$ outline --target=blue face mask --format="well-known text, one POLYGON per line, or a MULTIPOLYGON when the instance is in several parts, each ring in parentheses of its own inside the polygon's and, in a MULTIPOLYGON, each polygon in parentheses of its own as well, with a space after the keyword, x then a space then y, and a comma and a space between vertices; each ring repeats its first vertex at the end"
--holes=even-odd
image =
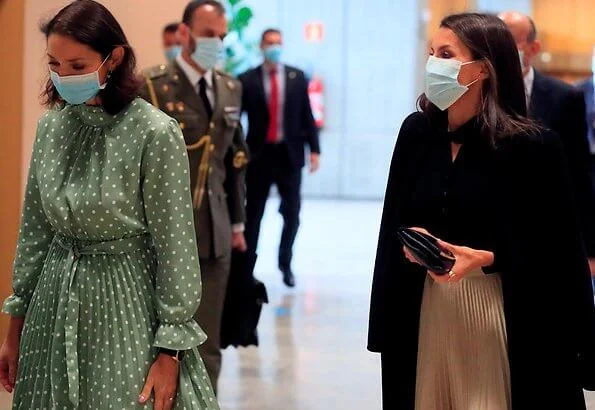
POLYGON ((195 40, 196 45, 194 51, 191 56, 194 61, 202 68, 207 71, 215 68, 221 56, 223 49, 223 41, 219 38, 196 37, 195 40))
POLYGON ((426 66, 426 89, 425 93, 427 98, 442 111, 447 109, 466 93, 470 86, 479 80, 478 78, 469 84, 463 85, 458 82, 458 78, 460 70, 463 65, 471 64, 477 61, 473 61, 464 63, 454 59, 446 59, 430 56, 426 66))
POLYGON ((272 45, 265 48, 264 48, 263 52, 264 58, 268 61, 276 64, 280 62, 282 53, 282 46, 277 44, 276 45, 272 45))
POLYGON ((172 62, 181 54, 182 48, 181 46, 177 45, 166 48, 164 52, 166 60, 171 63, 172 62))
POLYGON ((90 73, 79 75, 61 76, 50 69, 50 76, 53 83, 61 98, 69 104, 74 105, 82 104, 96 96, 100 90, 105 88, 107 83, 100 84, 99 75, 99 71, 109 56, 101 63, 98 69, 90 73))

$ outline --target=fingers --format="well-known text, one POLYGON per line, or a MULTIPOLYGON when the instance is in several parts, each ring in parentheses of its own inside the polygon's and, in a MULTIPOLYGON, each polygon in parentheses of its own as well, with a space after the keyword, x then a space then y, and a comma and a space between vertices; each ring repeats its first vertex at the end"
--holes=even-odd
POLYGON ((6 358, 2 358, 1 360, 0 358, 0 382, 6 391, 10 393, 12 392, 12 386, 9 382, 9 366, 8 361, 6 358))
POLYGON ((15 359, 10 359, 8 360, 9 368, 8 366, 9 374, 9 382, 11 389, 14 388, 16 382, 16 378, 18 367, 18 361, 15 357, 15 359))
POLYGON ((447 242, 437 239, 437 244, 442 248, 453 253, 456 251, 456 247, 447 242))
POLYGON ((172 410, 175 401, 176 395, 176 391, 169 389, 155 389, 155 406, 154 410, 172 410))
MULTIPOLYGON (((149 399, 154 385, 152 377, 151 378, 150 374, 146 381, 145 385, 140 395, 138 400, 140 404, 145 404, 149 399)), ((157 404, 157 399, 156 402, 157 404)))
POLYGON ((407 260, 409 260, 410 261, 408 262, 417 263, 414 257, 413 256, 406 247, 403 247, 403 251, 407 260))

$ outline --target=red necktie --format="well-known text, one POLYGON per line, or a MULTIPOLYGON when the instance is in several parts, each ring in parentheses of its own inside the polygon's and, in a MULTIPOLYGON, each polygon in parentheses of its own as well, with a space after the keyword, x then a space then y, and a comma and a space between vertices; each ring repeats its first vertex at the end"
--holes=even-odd
POLYGON ((274 69, 269 72, 270 80, 270 86, 269 111, 269 126, 267 136, 267 143, 274 143, 278 142, 278 121, 279 99, 279 90, 277 78, 277 73, 274 69))

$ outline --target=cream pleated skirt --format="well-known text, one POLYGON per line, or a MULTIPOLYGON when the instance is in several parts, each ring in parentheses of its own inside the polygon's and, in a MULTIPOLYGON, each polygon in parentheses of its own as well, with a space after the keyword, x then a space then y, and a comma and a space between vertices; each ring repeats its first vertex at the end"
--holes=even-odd
POLYGON ((421 308, 416 388, 416 410, 507 410, 511 409, 510 390, 510 376, 507 347, 501 280, 498 274, 485 275, 478 271, 457 283, 437 284, 429 275, 425 283, 421 308))

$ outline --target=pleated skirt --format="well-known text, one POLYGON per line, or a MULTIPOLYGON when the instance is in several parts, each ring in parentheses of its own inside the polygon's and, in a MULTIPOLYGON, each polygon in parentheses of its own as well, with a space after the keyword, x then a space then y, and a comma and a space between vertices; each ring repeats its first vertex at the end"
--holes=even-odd
POLYGON ((415 405, 416 410, 511 410, 510 377, 501 281, 499 274, 485 275, 479 271, 457 283, 439 284, 433 281, 430 276, 426 277, 420 316, 420 323, 415 405))
MULTIPOLYGON (((80 309, 77 327, 78 378, 69 382, 65 346, 65 328, 74 324, 65 323, 69 284, 67 266, 68 251, 54 244, 50 250, 29 306, 21 339, 19 366, 13 404, 13 409, 119 409, 153 409, 152 402, 142 407, 137 401, 149 370, 157 355, 157 349, 152 346, 157 325, 154 284, 155 259, 152 253, 144 251, 121 255, 89 255, 80 258, 75 283, 78 293, 80 309), (79 402, 76 406, 69 399, 69 393, 74 385, 78 389, 79 402)), ((175 403, 175 409, 214 410, 219 408, 203 363, 195 347, 186 354, 180 368, 178 392, 175 403)))

